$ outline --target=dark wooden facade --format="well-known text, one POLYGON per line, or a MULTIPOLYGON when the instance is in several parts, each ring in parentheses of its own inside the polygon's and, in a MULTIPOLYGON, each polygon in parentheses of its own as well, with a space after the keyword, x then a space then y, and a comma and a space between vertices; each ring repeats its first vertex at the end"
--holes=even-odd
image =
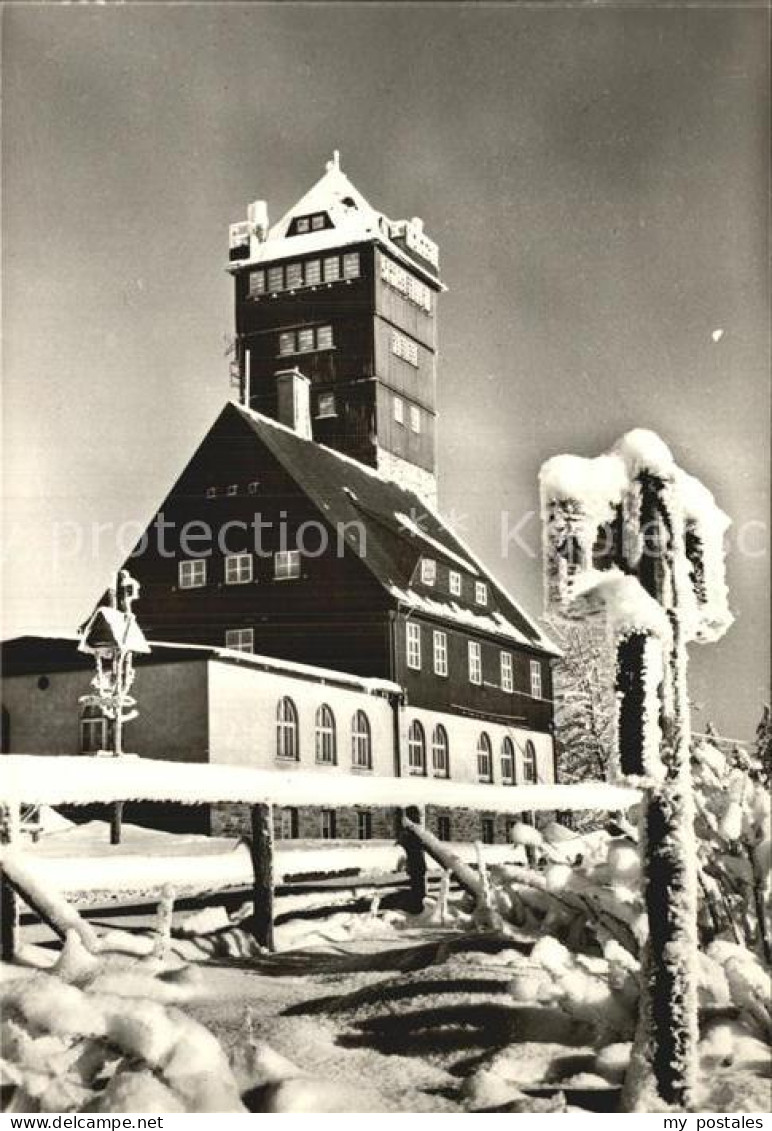
MULTIPOLYGON (((224 647, 226 630, 253 628, 255 651, 289 660, 393 681, 403 687, 408 703, 429 709, 469 714, 538 730, 548 730, 551 720, 549 659, 542 649, 523 647, 495 633, 408 610, 379 580, 346 539, 360 537, 358 529, 341 529, 298 485, 292 476, 232 408, 225 410, 190 462, 126 565, 141 584, 141 622, 150 639, 224 647), (251 553, 254 580, 245 584, 226 584, 225 553, 251 553), (275 580, 273 555, 277 550, 302 548, 300 577, 289 580, 275 580), (206 584, 199 588, 180 588, 179 560, 197 557, 206 560, 206 584), (406 624, 408 618, 422 627, 422 670, 407 667, 406 624), (436 627, 447 633, 448 676, 434 675, 432 633, 436 627), (468 640, 481 643, 483 683, 469 682, 468 640), (513 655, 514 691, 501 690, 500 651, 513 655), (543 699, 530 696, 530 659, 541 663, 543 699)), ((413 543, 393 538, 395 569, 415 576, 421 553, 413 543)), ((449 566, 439 564, 435 587, 414 587, 440 599, 448 593, 449 566)), ((463 575, 464 592, 456 600, 472 610, 475 576, 463 575)), ((328 455, 345 472, 350 465, 328 455)), ((497 598, 491 589, 491 612, 497 598)))
POLYGON ((439 282, 431 286, 424 280, 431 276, 415 273, 413 278, 431 291, 430 310, 426 310, 384 279, 384 260, 409 275, 408 269, 373 243, 363 243, 339 249, 290 257, 291 236, 283 258, 235 271, 236 330, 243 383, 249 382, 249 405, 258 412, 277 417, 276 373, 293 365, 311 381, 311 410, 314 438, 371 466, 377 466, 379 447, 428 471, 434 471, 436 460, 436 304, 439 282), (359 258, 359 276, 255 294, 250 281, 256 270, 267 277, 272 266, 300 265, 304 274, 308 263, 339 254, 342 274, 343 255, 356 254, 359 258), (280 335, 284 332, 331 327, 332 343, 329 347, 281 354, 280 335), (395 353, 392 342, 395 332, 409 340, 416 352, 416 365, 395 353), (320 415, 320 397, 331 394, 335 397, 335 416, 320 415), (404 402, 404 415, 402 423, 395 416, 394 395, 404 402), (418 432, 411 426, 411 406, 421 414, 418 432))

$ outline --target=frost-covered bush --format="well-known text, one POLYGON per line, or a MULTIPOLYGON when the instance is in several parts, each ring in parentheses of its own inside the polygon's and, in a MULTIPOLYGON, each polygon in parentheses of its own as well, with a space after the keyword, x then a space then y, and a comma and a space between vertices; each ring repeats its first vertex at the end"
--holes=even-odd
POLYGON ((727 939, 750 946, 768 962, 772 959, 769 934, 770 910, 770 875, 771 815, 768 788, 758 763, 738 747, 726 754, 714 743, 703 740, 693 751, 692 768, 695 796, 695 829, 697 841, 701 902, 700 928, 703 940, 727 939))
POLYGON ((188 997, 184 979, 167 980, 152 958, 150 968, 110 969, 110 962, 85 963, 76 936, 72 935, 53 973, 23 971, 4 983, 0 995, 2 1050, 2 1083, 12 1088, 9 1111, 24 1112, 120 1111, 127 1112, 246 1112, 228 1060, 219 1044, 208 1030, 174 1006, 155 999, 188 997), (64 980, 73 977, 77 985, 64 980))

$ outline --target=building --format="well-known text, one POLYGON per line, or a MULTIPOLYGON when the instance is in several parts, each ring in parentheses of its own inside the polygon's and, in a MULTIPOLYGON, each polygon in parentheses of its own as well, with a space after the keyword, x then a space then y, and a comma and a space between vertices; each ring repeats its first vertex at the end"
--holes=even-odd
POLYGON ((249 206, 249 221, 232 225, 229 269, 234 277, 238 375, 241 402, 263 414, 288 421, 300 400, 310 406, 311 424, 304 425, 318 442, 349 455, 420 494, 429 502, 436 502, 436 404, 437 296, 444 288, 440 280, 438 247, 425 233, 420 218, 394 222, 375 210, 341 171, 337 152, 321 179, 271 228, 263 201, 249 206))
MULTIPOLYGON (((342 172, 336 157, 318 183, 272 228, 262 203, 250 206, 248 222, 232 226, 229 267, 235 281, 238 401, 226 403, 125 564, 142 588, 137 614, 149 642, 167 642, 142 664, 202 721, 190 757, 310 766, 329 771, 450 776, 474 785, 555 780, 551 662, 557 651, 539 627, 436 511, 436 316, 440 283, 437 250, 418 220, 393 222, 371 208, 342 172), (391 717, 366 759, 358 712, 373 713, 373 687, 379 688, 377 714, 391 717), (330 707, 337 751, 331 763, 320 729, 322 707, 330 707), (369 703, 335 708, 326 690, 339 684, 369 703), (176 682, 197 669, 207 673, 198 684, 176 682), (233 695, 212 696, 222 676, 233 695), (298 740, 283 749, 281 736, 294 730, 298 740)), ((63 656, 16 641, 6 660, 6 672, 28 683, 9 708, 13 751, 53 752, 13 721, 34 679, 52 681, 63 656)), ((151 724, 155 709, 138 684, 141 716, 129 738, 137 752, 152 757, 174 757, 151 724)), ((458 818, 437 831, 482 835, 458 818)), ((482 829, 486 839, 503 831, 495 821, 482 829)), ((373 813, 378 828, 391 818, 373 813)), ((77 740, 68 715, 68 742, 77 740)), ((341 813, 336 827, 353 827, 341 813)))
MULTIPOLYGON (((372 839, 393 837, 395 813, 387 808, 335 806, 329 780, 348 773, 378 777, 422 775, 466 783, 475 788, 481 782, 520 784, 552 780, 552 745, 550 735, 489 722, 483 727, 473 718, 411 708, 398 684, 239 651, 155 642, 151 654, 136 656, 135 694, 142 710, 130 726, 130 746, 139 756, 173 761, 244 765, 287 771, 313 768, 324 776, 326 804, 317 809, 289 808, 275 813, 277 837, 372 839), (489 744, 481 754, 481 735, 489 744)), ((21 637, 4 644, 4 749, 23 754, 89 754, 110 747, 109 723, 97 711, 78 709, 79 698, 89 692, 94 663, 78 649, 76 639, 21 637)), ((145 807, 131 805, 126 818, 217 835, 249 831, 248 808, 230 805, 145 807)), ((501 814, 429 807, 426 825, 444 839, 505 839, 508 817, 501 814)))

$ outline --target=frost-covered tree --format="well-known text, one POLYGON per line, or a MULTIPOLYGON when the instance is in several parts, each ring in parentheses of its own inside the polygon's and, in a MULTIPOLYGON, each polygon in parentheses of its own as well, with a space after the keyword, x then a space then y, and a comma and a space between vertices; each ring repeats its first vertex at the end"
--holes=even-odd
POLYGON ((614 668, 603 627, 596 622, 585 623, 552 616, 548 622, 550 634, 559 646, 562 654, 554 669, 555 730, 560 780, 567 783, 591 779, 606 780, 613 746, 614 691, 614 668))
POLYGON ((653 1110, 638 1106, 651 1080, 658 1104, 693 1111, 698 1060, 698 939, 697 935, 698 871, 694 837, 694 802, 690 764, 690 713, 686 681, 688 643, 719 640, 732 621, 727 599, 722 538, 729 521, 705 487, 677 466, 667 446, 653 433, 638 429, 625 435, 610 452, 595 459, 558 456, 544 464, 540 474, 544 530, 547 599, 553 610, 582 619, 603 614, 616 658, 614 771, 644 790, 639 836, 648 936, 643 956, 640 1015, 635 1064, 625 1095, 633 1110, 653 1110))
POLYGON ((755 754, 760 766, 764 779, 768 785, 772 783, 772 714, 768 703, 763 708, 762 717, 757 727, 755 743, 755 754))

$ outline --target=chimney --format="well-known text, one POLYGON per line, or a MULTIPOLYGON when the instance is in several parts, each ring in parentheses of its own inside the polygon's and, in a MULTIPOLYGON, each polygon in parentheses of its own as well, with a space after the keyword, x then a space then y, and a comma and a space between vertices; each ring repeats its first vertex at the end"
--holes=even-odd
POLYGON ((268 220, 267 203, 263 200, 258 200, 248 205, 247 210, 247 217, 251 233, 258 242, 263 242, 267 236, 268 228, 268 220))
POLYGON ((292 429, 302 438, 313 439, 312 433, 310 409, 310 380, 296 369, 289 369, 276 372, 277 402, 277 418, 279 422, 292 429))

